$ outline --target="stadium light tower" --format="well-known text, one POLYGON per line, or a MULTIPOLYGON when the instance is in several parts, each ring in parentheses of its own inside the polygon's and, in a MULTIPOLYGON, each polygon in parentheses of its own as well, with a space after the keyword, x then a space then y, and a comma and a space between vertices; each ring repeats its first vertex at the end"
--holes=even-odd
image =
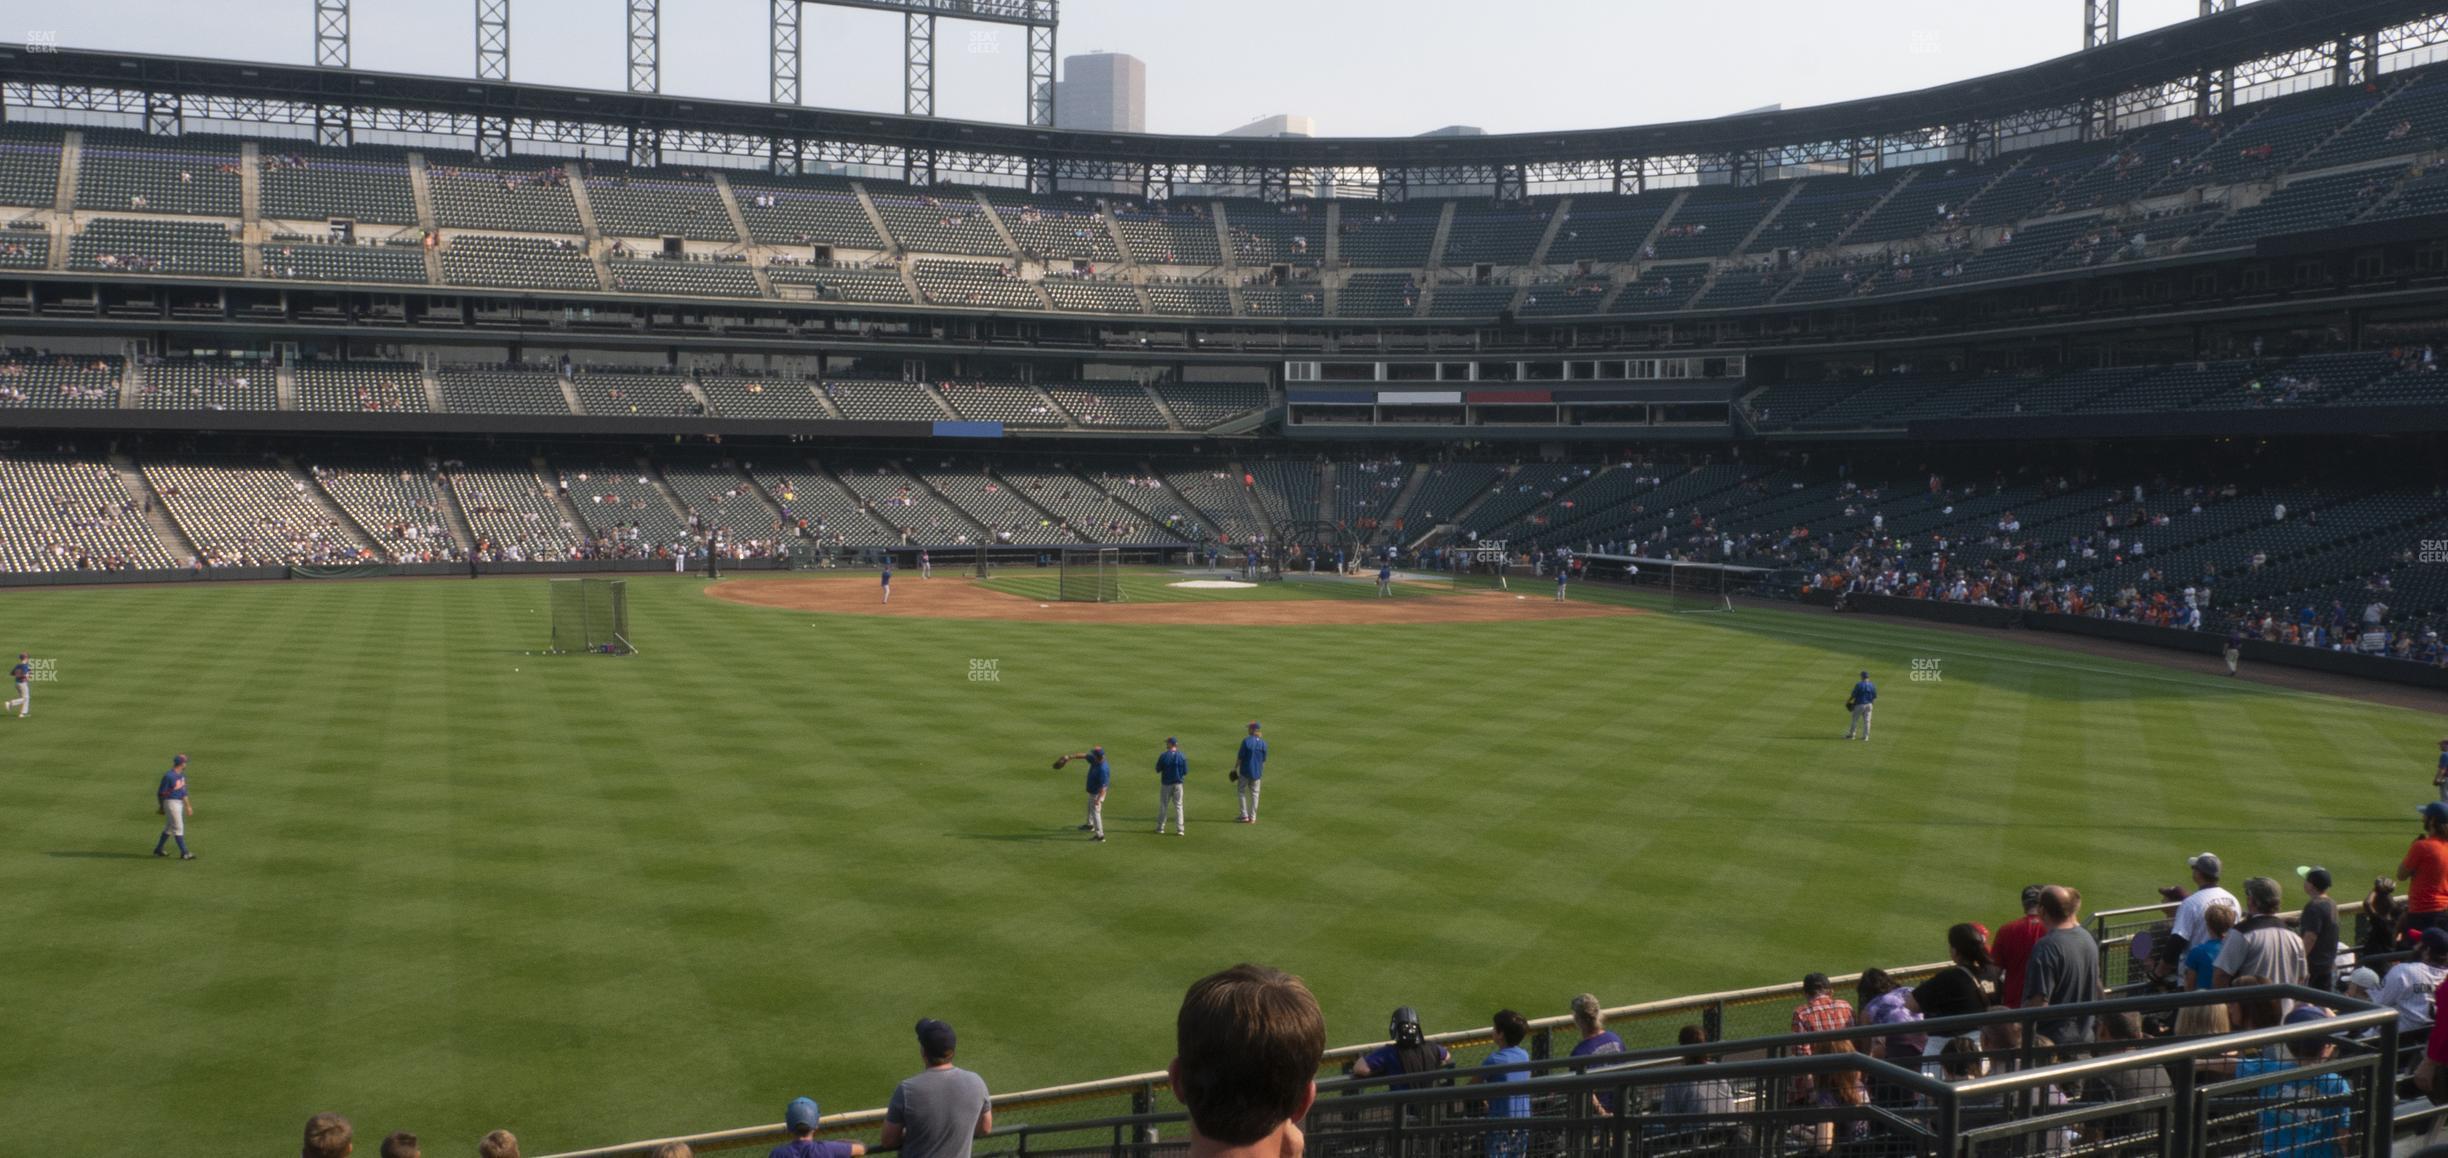
POLYGON ((1051 127, 1054 119, 1054 90, 1059 0, 770 0, 771 98, 775 103, 799 103, 802 51, 801 6, 812 3, 903 14, 904 18, 904 110, 907 115, 933 116, 935 90, 936 25, 938 17, 1025 27, 1027 35, 1027 90, 1025 94, 1024 124, 1051 127))
POLYGON ((475 0, 476 26, 475 32, 476 76, 479 80, 508 81, 510 74, 509 34, 510 0, 475 0))
POLYGON ((2088 49, 2102 47, 2118 39, 2118 0, 2081 0, 2084 10, 2083 48, 2088 49))
POLYGON ((659 0, 627 0, 628 68, 628 90, 635 93, 659 93, 659 0))
POLYGON ((347 68, 350 63, 350 21, 349 0, 314 0, 315 36, 315 60, 318 67, 347 68))

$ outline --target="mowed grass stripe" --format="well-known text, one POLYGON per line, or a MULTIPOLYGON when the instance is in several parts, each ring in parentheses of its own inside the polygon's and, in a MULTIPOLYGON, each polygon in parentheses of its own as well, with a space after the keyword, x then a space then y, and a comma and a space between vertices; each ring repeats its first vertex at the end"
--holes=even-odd
MULTIPOLYGON (((1254 957, 1303 971, 1322 996, 1337 1041, 1374 1036, 1393 1003, 1415 1003, 1438 1027, 1480 1024, 1499 1005, 1549 1013, 1583 987, 1620 1002, 1935 956, 1946 923, 2003 920, 2027 880, 2066 878, 2101 905, 2147 897, 2210 832, 2239 876, 2318 859, 2343 874, 2394 867, 2437 731, 2427 716, 1913 627, 1770 611, 1499 624, 1221 629, 935 621, 796 614, 705 599, 701 579, 632 579, 638 658, 542 657, 547 585, 522 581, 243 585, 8 593, 0 602, 63 666, 34 720, 0 722, 13 806, 0 812, 0 919, 38 934, 0 947, 0 1017, 25 1043, 0 1061, 0 1085, 27 1093, 15 1138, 31 1152, 76 1150, 100 1116, 221 1153, 274 1145, 316 1108, 448 1141, 508 1125, 539 1150, 763 1120, 800 1092, 842 1108, 879 1104, 910 1067, 909 1022, 940 1015, 963 1027, 965 1061, 1005 1090, 1161 1066, 1181 985, 1216 965, 1254 957), (151 780, 178 749, 198 757, 200 862, 151 862, 151 780), (1261 826, 1231 825, 1230 751, 1247 719, 1264 719, 1279 751, 1261 826), (1101 741, 1115 752, 1107 845, 1078 836, 1079 769, 1048 770, 1051 755, 1101 741), (1190 838, 1155 838, 1153 757, 1164 734, 1180 734, 1193 759, 1190 838), (1842 745, 1844 689, 1866 665, 1884 687, 1874 743, 1842 745), (1912 657, 1940 658, 1939 683, 1909 682, 1912 657), (997 660, 997 682, 971 682, 971 660, 997 660)), ((1280 598, 1345 588, 1295 579, 1257 589, 1280 598)), ((1580 587, 1573 596, 1663 609, 1663 600, 1580 587)))

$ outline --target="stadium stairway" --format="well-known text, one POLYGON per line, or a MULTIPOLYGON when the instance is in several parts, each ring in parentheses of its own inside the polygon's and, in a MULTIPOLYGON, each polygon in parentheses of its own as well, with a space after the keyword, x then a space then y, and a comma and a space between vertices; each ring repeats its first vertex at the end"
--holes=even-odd
POLYGON ((253 139, 240 142, 239 164, 241 220, 251 226, 261 221, 262 181, 261 144, 253 139))
POLYGON ((122 453, 114 453, 109 456, 110 464, 118 471, 123 482, 132 484, 138 498, 143 517, 158 541, 185 562, 200 558, 201 554, 192 541, 168 514, 166 505, 150 480, 138 466, 132 456, 122 453))
POLYGON ((563 396, 565 404, 572 415, 583 415, 587 413, 580 397, 577 392, 574 381, 566 375, 557 376, 556 382, 563 396))
POLYGON ((446 515, 446 527, 472 555, 475 551, 478 538, 447 473, 435 477, 435 488, 440 496, 446 515))
POLYGON ((1415 463, 1411 468, 1402 486, 1381 520, 1381 536, 1390 539, 1401 525, 1430 471, 1430 467, 1424 463, 1415 463))
MULTIPOLYGON (((366 543, 379 546, 388 540, 375 534, 335 499, 326 489, 324 482, 309 471, 302 469, 293 457, 284 455, 278 458, 279 465, 290 474, 305 481, 307 485, 301 493, 309 498, 325 517, 335 520, 366 543)), ((471 540, 453 544, 463 549, 470 547, 471 540)))
POLYGON ((936 502, 970 525, 981 542, 992 541, 994 531, 981 519, 941 490, 922 472, 913 468, 905 461, 894 459, 890 464, 894 470, 904 477, 918 490, 928 495, 936 502))
MULTIPOLYGON (((1729 257, 1729 264, 1732 257, 1751 252, 1751 248, 1772 222, 1776 221, 1810 182, 1805 179, 1792 181, 1777 202, 1736 245, 1729 257)), ((1705 285, 1700 292, 1706 293, 1705 285)))
POLYGON ((671 486, 660 468, 648 458, 640 457, 634 461, 641 477, 647 479, 651 487, 671 509, 674 515, 684 527, 688 524, 689 508, 671 486))
MULTIPOLYGON (((557 483, 555 475, 546 460, 539 456, 529 459, 530 472, 540 487, 547 501, 571 529, 572 535, 583 538, 592 537, 592 529, 570 497, 557 483)), ((566 378, 562 384, 568 389, 566 378)))
POLYGON ((297 380, 295 368, 288 365, 280 365, 275 367, 275 410, 295 411, 299 409, 297 402, 297 380))
MULTIPOLYGON (((1433 270, 1442 267, 1456 211, 1456 202, 1448 199, 1441 207, 1440 218, 1432 238, 1426 269, 1433 270)), ((1427 301, 1422 301, 1423 317, 1427 301)), ((1429 283, 1433 283, 1434 278, 1428 278, 1429 283)))
POLYGON ((1550 207, 1546 225, 1525 264, 1533 268, 1545 266, 1555 240, 1569 214, 1569 208, 1573 201, 1572 197, 1565 197, 1550 207))
MULTIPOLYGON (((84 134, 76 129, 64 132, 58 168, 56 189, 52 206, 54 210, 64 215, 73 211, 82 162, 84 134)), ((58 264, 66 247, 64 234, 55 241, 53 249, 54 268, 61 268, 58 264)), ((67 222, 63 219, 59 224, 64 231, 67 222)))

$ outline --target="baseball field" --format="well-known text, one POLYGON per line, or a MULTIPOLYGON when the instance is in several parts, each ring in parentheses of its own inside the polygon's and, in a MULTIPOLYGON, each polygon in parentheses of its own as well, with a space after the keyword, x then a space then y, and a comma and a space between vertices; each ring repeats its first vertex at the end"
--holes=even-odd
POLYGON ((630 580, 635 657, 546 657, 546 583, 519 580, 193 585, 0 593, 1 645, 53 661, 29 719, 0 719, 0 1077, 10 1154, 69 1154, 151 1138, 197 1154, 281 1153, 311 1111, 347 1112, 365 1140, 405 1127, 436 1153, 466 1153, 485 1129, 510 1127, 532 1153, 773 1120, 800 1093, 836 1110, 878 1106, 916 1064, 909 1025, 926 1015, 959 1027, 962 1061, 1003 1091, 1162 1067, 1173 1008, 1191 978, 1243 958, 1290 967, 1317 988, 1336 1043, 1377 1037, 1393 1004, 1417 1005, 1432 1030, 1478 1025, 1500 1005, 1550 1015, 1585 988, 1614 1004, 1939 957, 1947 923, 2006 919, 2022 884, 2072 882, 2095 907, 2139 902, 2207 847, 2241 875, 2328 864, 2344 885, 2394 868, 2428 788, 2438 716, 1983 636, 1776 609, 1699 616, 1582 589, 1568 618, 1530 599, 1284 585, 1196 593, 1135 575, 1120 607, 1046 606, 1026 573, 991 583, 903 574, 886 615, 873 578, 774 578, 630 580), (174 752, 191 754, 196 861, 154 860, 154 783, 174 752), (1274 745, 1261 824, 1231 824, 1230 749, 1254 718, 1274 745), (1095 743, 1116 754, 1107 844, 1080 835, 1081 776, 1047 761, 1095 743), (1175 734, 1191 759, 1189 837, 1154 836, 1155 754, 1175 734), (1874 743, 1842 744, 1844 694, 1863 667, 1881 684, 1874 743))

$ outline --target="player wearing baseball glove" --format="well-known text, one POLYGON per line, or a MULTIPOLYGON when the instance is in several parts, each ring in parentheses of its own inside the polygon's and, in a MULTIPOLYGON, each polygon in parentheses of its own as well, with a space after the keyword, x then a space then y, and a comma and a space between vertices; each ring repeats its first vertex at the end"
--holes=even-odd
POLYGON ((1052 763, 1052 768, 1055 770, 1063 770, 1074 756, 1065 754, 1057 756, 1052 763))

